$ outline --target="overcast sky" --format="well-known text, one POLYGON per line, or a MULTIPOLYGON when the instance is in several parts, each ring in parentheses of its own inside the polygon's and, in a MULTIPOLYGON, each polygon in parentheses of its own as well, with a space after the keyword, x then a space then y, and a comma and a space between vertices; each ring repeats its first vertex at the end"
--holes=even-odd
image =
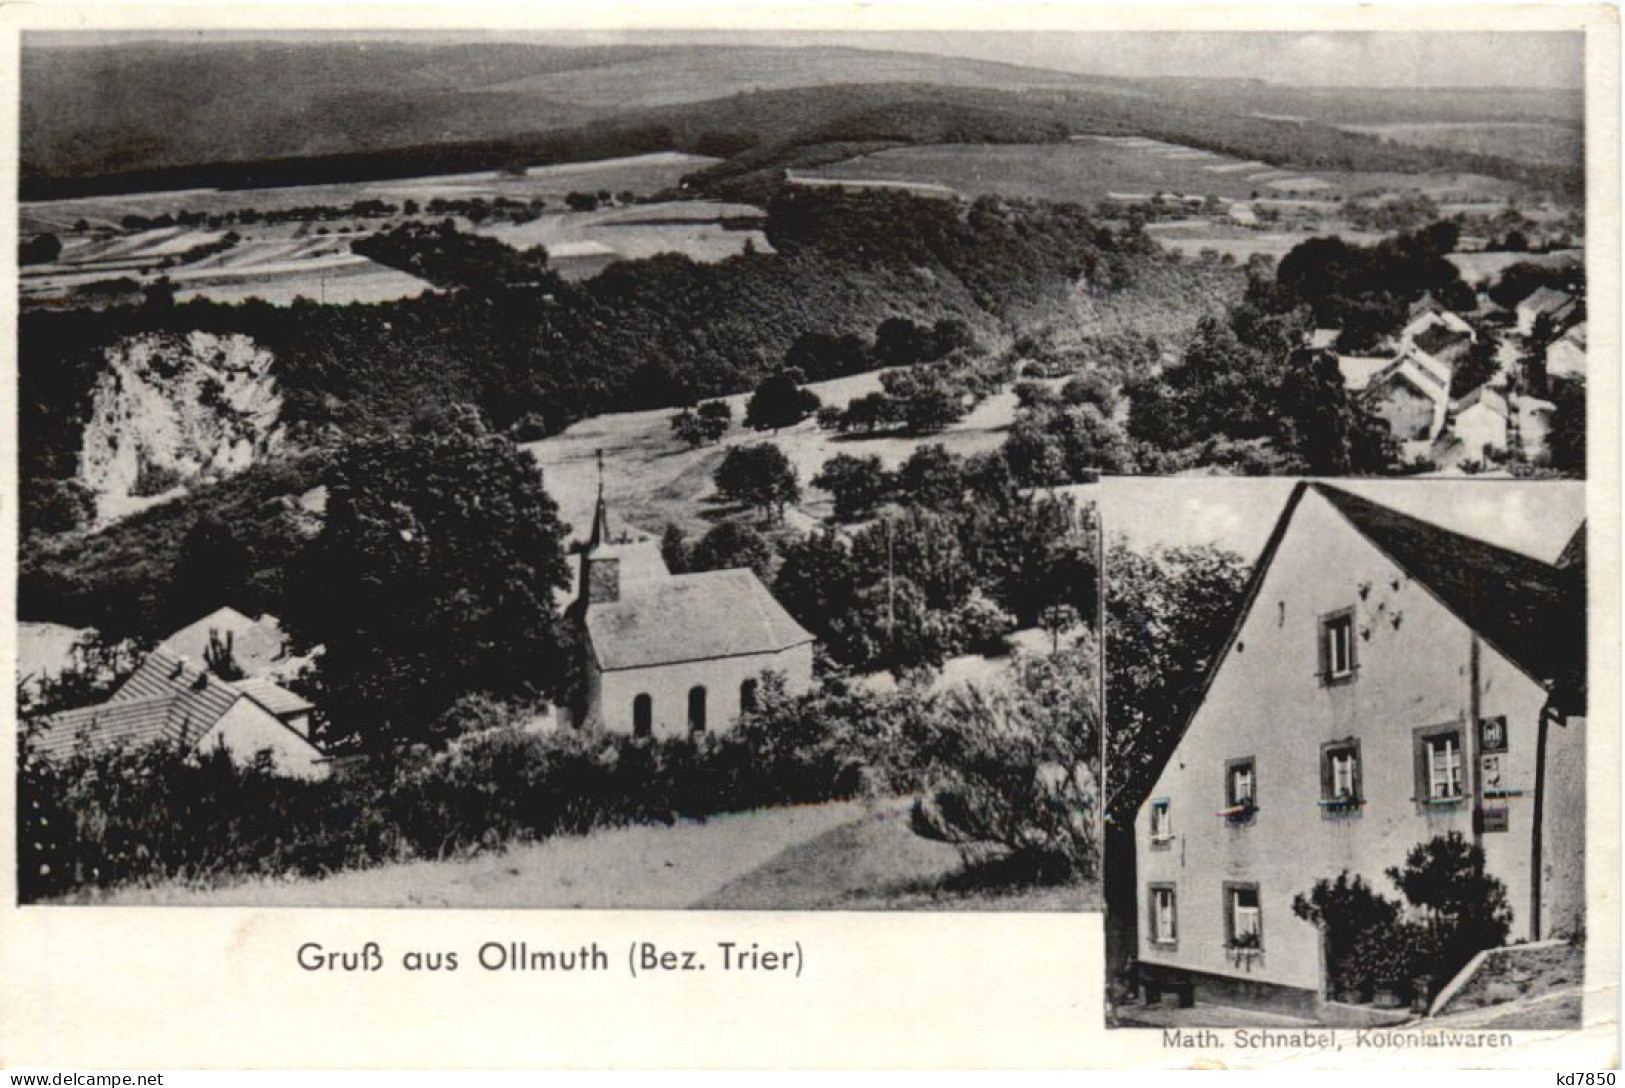
MULTIPOLYGON (((1295 483, 1289 478, 1198 478, 1109 479, 1100 486, 1100 512, 1108 540, 1123 536, 1133 548, 1213 543, 1241 554, 1250 564, 1256 560, 1295 483)), ((1451 530, 1547 561, 1555 560, 1583 518, 1585 505, 1583 481, 1441 480, 1328 481, 1351 492, 1451 530)))
POLYGON ((324 37, 455 41, 498 40, 561 44, 670 43, 837 45, 972 57, 1096 75, 1254 78, 1294 86, 1583 87, 1583 35, 1572 32, 1345 32, 1301 33, 1251 32, 976 32, 878 31, 874 32, 675 30, 655 32, 603 31, 541 32, 506 31, 343 34, 282 31, 249 31, 159 34, 152 32, 29 33, 29 45, 87 44, 134 40, 270 39, 311 41, 324 37))

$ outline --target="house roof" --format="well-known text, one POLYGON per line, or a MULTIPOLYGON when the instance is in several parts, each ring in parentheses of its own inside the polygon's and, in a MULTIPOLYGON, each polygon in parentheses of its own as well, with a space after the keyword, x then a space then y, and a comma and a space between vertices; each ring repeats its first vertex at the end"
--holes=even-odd
POLYGON ((308 712, 314 709, 314 704, 303 697, 280 686, 268 679, 251 677, 231 682, 233 686, 263 708, 280 717, 308 712))
POLYGON ((1310 485, 1346 517, 1357 530, 1436 597, 1460 619, 1526 673, 1541 683, 1578 684, 1583 691, 1585 680, 1585 609, 1574 597, 1574 587, 1562 568, 1434 525, 1329 485, 1310 485))
POLYGON ((1481 405, 1505 418, 1510 418, 1510 411, 1506 400, 1486 383, 1476 388, 1457 400, 1452 406, 1452 410, 1458 414, 1463 413, 1472 408, 1481 405))
POLYGON ((178 701, 168 695, 129 699, 59 712, 41 720, 32 741, 34 750, 48 757, 66 756, 83 740, 98 747, 121 745, 134 748, 164 740, 182 747, 189 747, 208 731, 218 719, 210 720, 195 719, 178 710, 178 701))
POLYGON ((273 716, 283 713, 270 703, 310 710, 310 703, 266 680, 246 680, 234 685, 174 654, 158 648, 103 704, 61 712, 41 720, 34 742, 37 750, 48 756, 68 753, 83 736, 98 747, 122 744, 133 747, 163 740, 188 749, 197 744, 239 701, 246 698, 273 716))
POLYGON ((1516 305, 1519 311, 1528 310, 1536 313, 1557 311, 1575 301, 1569 294, 1543 285, 1532 292, 1516 305))
POLYGON ((748 568, 681 575, 624 587, 620 600, 593 605, 586 610, 586 624, 595 656, 601 670, 628 669, 687 661, 771 653, 814 641, 813 636, 792 619, 748 568))
POLYGON ((199 662, 204 662, 211 631, 217 632, 222 639, 231 635, 233 659, 247 676, 264 675, 286 654, 288 640, 274 619, 268 616, 253 619, 230 607, 223 607, 169 635, 159 646, 173 654, 199 662))
POLYGON ((109 702, 129 701, 158 697, 169 697, 180 700, 186 713, 202 720, 217 721, 243 694, 234 686, 185 659, 160 648, 152 652, 137 669, 110 697, 109 702))
POLYGON ((1369 384, 1372 378, 1394 363, 1389 357, 1367 357, 1338 355, 1338 365, 1347 389, 1357 391, 1365 389, 1369 384))
POLYGON ((1462 351, 1471 341, 1471 332, 1460 331, 1446 324, 1432 323, 1418 332, 1411 338, 1411 342, 1421 351, 1434 356, 1441 356, 1446 353, 1462 351))

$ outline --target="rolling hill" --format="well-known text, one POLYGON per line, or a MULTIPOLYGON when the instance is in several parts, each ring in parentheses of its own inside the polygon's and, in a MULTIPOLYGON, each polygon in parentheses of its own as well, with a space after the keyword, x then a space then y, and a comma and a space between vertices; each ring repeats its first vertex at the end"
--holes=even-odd
POLYGON ((567 47, 509 43, 439 45, 373 41, 301 43, 217 42, 25 47, 22 59, 22 176, 25 198, 189 186, 250 186, 397 176, 673 150, 742 158, 705 181, 808 163, 805 148, 844 143, 1040 142, 1078 133, 1142 134, 1302 168, 1416 171, 1435 167, 1494 174, 1528 182, 1574 185, 1580 166, 1520 161, 1516 140, 1492 155, 1389 141, 1341 128, 1380 121, 1417 125, 1492 122, 1538 123, 1577 132, 1583 105, 1578 91, 1290 89, 1257 81, 1105 78, 966 58, 837 47, 641 45, 567 47))

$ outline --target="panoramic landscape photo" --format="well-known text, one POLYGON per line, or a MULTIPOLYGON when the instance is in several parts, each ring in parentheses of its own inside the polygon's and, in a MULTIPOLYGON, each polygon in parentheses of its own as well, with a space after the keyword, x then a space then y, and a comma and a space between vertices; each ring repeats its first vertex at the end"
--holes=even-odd
POLYGON ((1581 35, 927 34, 25 33, 22 55, 18 592, 21 896, 49 902, 1076 910, 1100 908, 1100 538, 1093 481, 1118 474, 1583 476, 1586 368, 1581 35))

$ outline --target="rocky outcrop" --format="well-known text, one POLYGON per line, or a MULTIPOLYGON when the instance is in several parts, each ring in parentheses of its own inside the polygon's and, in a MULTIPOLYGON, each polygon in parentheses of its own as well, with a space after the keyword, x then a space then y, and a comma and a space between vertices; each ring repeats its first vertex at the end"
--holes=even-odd
POLYGON ((247 336, 194 332, 187 334, 146 334, 127 338, 108 349, 107 366, 93 391, 91 416, 85 428, 77 478, 94 493, 97 523, 105 523, 170 496, 194 481, 238 472, 277 452, 284 438, 279 419, 283 404, 273 376, 274 356, 247 336))

